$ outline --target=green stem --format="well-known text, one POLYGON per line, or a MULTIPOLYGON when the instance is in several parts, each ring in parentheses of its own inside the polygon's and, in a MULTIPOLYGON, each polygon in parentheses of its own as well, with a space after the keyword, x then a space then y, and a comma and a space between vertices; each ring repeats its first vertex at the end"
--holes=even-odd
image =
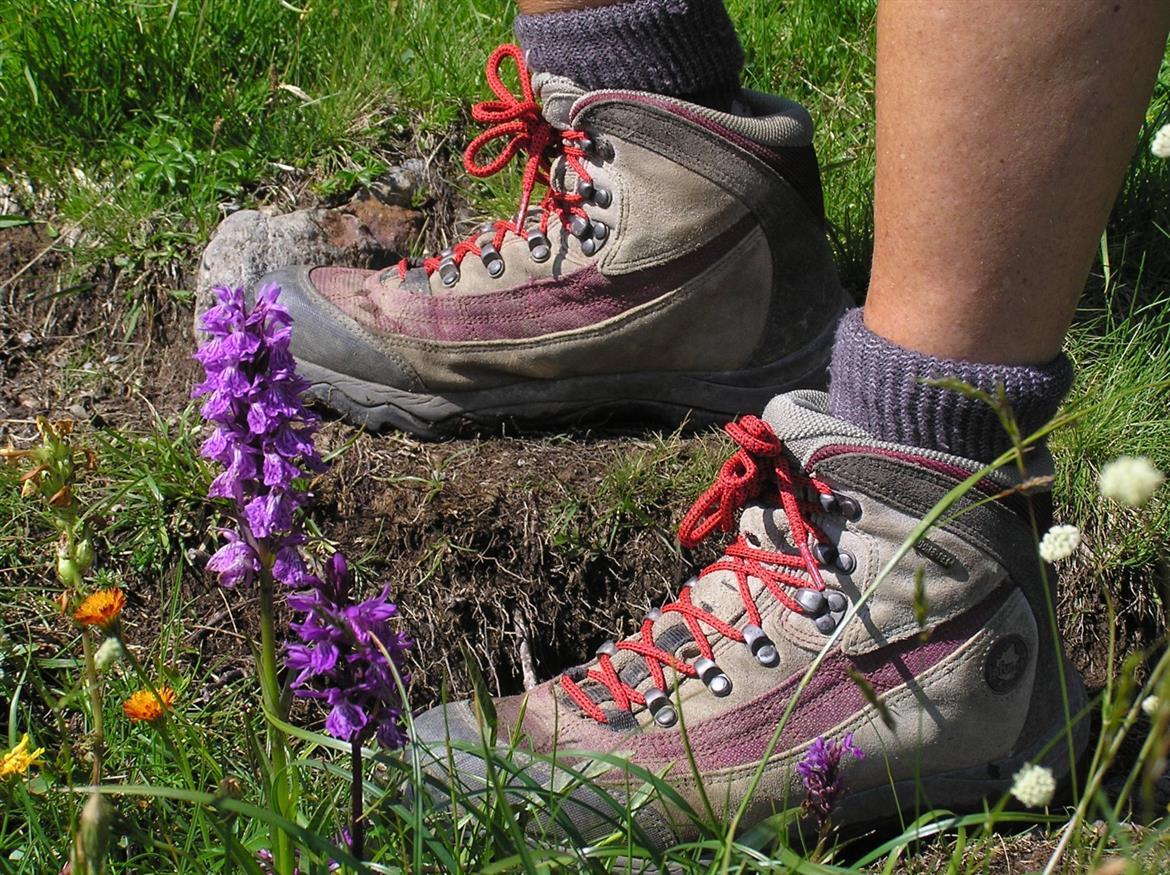
POLYGON ((96 785, 100 784, 105 741, 104 736, 103 707, 95 659, 95 650, 89 631, 83 629, 82 638, 86 680, 92 715, 92 752, 93 762, 91 774, 91 784, 96 785))
POLYGON ((350 851, 354 857, 360 860, 364 860, 364 822, 363 805, 364 795, 361 741, 356 737, 352 742, 351 755, 351 786, 350 851))
MULTIPOLYGON (((259 578, 261 641, 259 676, 264 704, 269 713, 277 715, 281 720, 288 720, 282 705, 281 689, 278 671, 274 622, 274 583, 271 571, 271 556, 262 558, 262 568, 259 578)), ((292 805, 286 735, 270 721, 266 721, 269 755, 272 770, 270 806, 274 813, 289 820, 295 820, 292 805)), ((274 825, 269 831, 274 871, 277 875, 293 875, 295 862, 291 838, 285 831, 274 825)))

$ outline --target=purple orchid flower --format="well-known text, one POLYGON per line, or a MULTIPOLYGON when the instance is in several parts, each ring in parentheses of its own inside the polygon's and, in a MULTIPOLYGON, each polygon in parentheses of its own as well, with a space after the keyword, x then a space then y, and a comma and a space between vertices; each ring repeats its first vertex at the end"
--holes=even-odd
POLYGON ((802 809, 814 817, 822 834, 827 830, 832 812, 844 788, 842 762, 846 755, 858 760, 864 758, 864 751, 853 743, 853 733, 847 733, 841 741, 818 737, 795 768, 801 777, 807 794, 802 809))
POLYGON ((279 287, 269 286, 260 290, 249 308, 242 289, 216 288, 217 305, 202 316, 201 326, 210 338, 194 355, 205 369, 205 379, 193 391, 193 397, 203 397, 202 416, 216 428, 202 445, 201 454, 224 468, 211 484, 209 496, 229 499, 234 503, 239 531, 226 533, 226 541, 208 563, 225 587, 251 583, 261 566, 261 556, 274 557, 273 578, 293 587, 305 585, 309 577, 297 550, 303 539, 295 530, 294 513, 308 501, 308 495, 296 486, 297 479, 325 468, 312 442, 318 420, 299 399, 309 384, 297 375, 290 349, 291 319, 286 309, 278 304, 279 287))
POLYGON ((331 708, 324 727, 329 734, 344 741, 359 742, 374 736, 384 748, 399 748, 407 741, 401 723, 403 705, 394 673, 406 684, 410 680, 403 667, 404 656, 411 643, 404 634, 394 629, 391 622, 398 614, 396 606, 389 601, 388 587, 369 600, 354 603, 350 594, 350 577, 345 557, 337 552, 326 566, 323 580, 314 578, 312 589, 290 594, 288 601, 293 610, 305 613, 303 620, 290 626, 300 640, 287 646, 285 665, 296 674, 291 684, 295 697, 321 699, 331 708))

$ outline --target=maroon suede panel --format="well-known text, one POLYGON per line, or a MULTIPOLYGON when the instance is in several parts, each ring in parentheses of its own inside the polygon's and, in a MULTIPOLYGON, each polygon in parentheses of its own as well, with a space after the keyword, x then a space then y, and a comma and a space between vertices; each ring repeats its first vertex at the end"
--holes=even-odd
MULTIPOLYGON (((955 651, 982 628, 1002 602, 1003 593, 997 592, 971 611, 938 627, 927 643, 911 639, 862 656, 849 657, 838 650, 828 655, 806 686, 782 730, 775 751, 784 751, 813 739, 863 709, 867 703, 863 693, 846 672, 851 668, 864 677, 879 696, 930 669, 955 651)), ((727 713, 688 729, 691 748, 700 772, 758 763, 762 758, 805 671, 800 671, 785 679, 771 691, 727 713)), ((684 761, 686 754, 679 733, 652 733, 632 739, 632 759, 652 770, 666 763, 684 761)))
POLYGON ((442 341, 482 341, 530 338, 592 326, 677 289, 728 251, 754 226, 756 220, 748 215, 701 246, 664 265, 614 277, 604 276, 595 265, 558 277, 550 277, 482 293, 461 293, 457 290, 429 295, 402 289, 396 278, 382 283, 380 273, 368 272, 360 289, 353 286, 353 273, 324 268, 315 269, 311 276, 315 286, 349 316, 380 333, 442 341))
POLYGON ((322 266, 313 268, 310 272, 310 280, 318 292, 335 303, 361 292, 364 285, 368 278, 377 272, 369 270, 343 267, 322 266))

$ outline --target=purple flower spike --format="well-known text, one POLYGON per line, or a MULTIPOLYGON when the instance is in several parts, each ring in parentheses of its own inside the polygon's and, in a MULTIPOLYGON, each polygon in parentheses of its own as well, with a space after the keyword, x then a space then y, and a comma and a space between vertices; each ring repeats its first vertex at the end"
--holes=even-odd
POLYGON ((260 560, 251 546, 240 538, 235 532, 226 529, 223 534, 227 542, 208 560, 208 568, 217 573, 221 584, 228 588, 233 588, 241 584, 249 585, 260 568, 260 560))
POLYGON ((298 697, 320 699, 331 707, 324 729, 340 740, 361 743, 373 736, 384 748, 400 748, 406 741, 401 725, 403 705, 394 673, 408 683, 402 660, 411 642, 391 625, 398 611, 390 601, 388 587, 373 598, 358 603, 352 602, 347 562, 339 552, 326 565, 323 579, 310 578, 312 589, 289 595, 289 606, 305 614, 303 621, 290 626, 300 640, 287 646, 285 665, 296 674, 290 686, 298 697))
POLYGON ((242 289, 216 288, 217 305, 202 316, 202 327, 211 337, 194 355, 204 368, 205 378, 192 395, 203 398, 202 416, 216 428, 202 445, 201 454, 224 468, 211 485, 209 496, 232 500, 239 528, 209 564, 226 587, 249 583, 260 569, 259 555, 275 556, 274 577, 290 586, 304 586, 308 577, 298 551, 302 539, 295 531, 294 513, 306 503, 307 495, 295 486, 295 480, 325 468, 312 443, 318 420, 299 400, 309 384, 297 375, 289 346, 292 322, 287 310, 278 304, 279 288, 272 286, 261 289, 249 308, 242 289))
POLYGON ((805 813, 814 816, 822 835, 828 827, 831 814, 844 788, 842 764, 843 757, 847 755, 858 760, 864 758, 864 752, 853 743, 853 733, 847 733, 840 742, 819 736, 813 743, 802 760, 795 767, 802 780, 807 794, 803 806, 805 813))

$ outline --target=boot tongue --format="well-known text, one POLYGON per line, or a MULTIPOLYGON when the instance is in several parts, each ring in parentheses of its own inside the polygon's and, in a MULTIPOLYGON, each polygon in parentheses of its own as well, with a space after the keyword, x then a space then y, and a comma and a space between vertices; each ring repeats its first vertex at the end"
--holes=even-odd
POLYGON ((569 78, 540 72, 533 74, 532 82, 533 88, 542 106, 543 115, 548 122, 560 130, 569 129, 571 111, 575 102, 587 92, 569 78))
POLYGON ((870 445, 876 443, 868 433, 846 421, 831 416, 828 412, 828 394, 812 390, 799 390, 775 396, 766 407, 762 417, 791 454, 804 466, 812 455, 821 446, 831 443, 844 443, 870 445))

